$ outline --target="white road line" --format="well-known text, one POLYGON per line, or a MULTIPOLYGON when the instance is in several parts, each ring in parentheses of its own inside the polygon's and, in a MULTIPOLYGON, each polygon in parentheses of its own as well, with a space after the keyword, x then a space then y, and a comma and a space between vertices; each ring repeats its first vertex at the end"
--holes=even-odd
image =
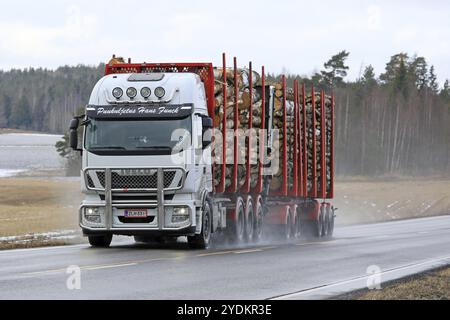
POLYGON ((261 249, 247 249, 249 250, 245 250, 235 251, 232 253, 236 254, 242 254, 246 253, 259 252, 264 251, 261 249))
POLYGON ((112 265, 95 266, 91 267, 83 267, 80 269, 93 270, 103 269, 112 268, 123 267, 136 265, 139 263, 137 263, 131 262, 133 263, 128 263, 112 265))
MULTIPOLYGON (((307 296, 322 291, 326 291, 333 288, 346 285, 360 281, 365 280, 374 275, 367 275, 358 277, 320 286, 309 289, 307 289, 292 293, 269 298, 269 300, 281 300, 293 298, 297 298, 301 299, 302 296, 307 296)), ((446 256, 438 258, 431 259, 421 262, 406 265, 397 267, 391 268, 385 271, 383 271, 379 274, 380 276, 392 274, 396 272, 404 271, 410 269, 420 269, 419 273, 420 272, 437 267, 438 266, 450 263, 450 256, 446 256)), ((402 274, 398 277, 391 278, 387 281, 393 280, 417 273, 417 271, 413 271, 402 274)), ((356 289, 355 287, 352 291, 356 289)))
MULTIPOLYGON (((136 265, 139 263, 135 262, 128 262, 130 263, 111 264, 107 265, 107 264, 104 265, 80 266, 81 271, 82 270, 93 270, 110 268, 123 267, 136 265)), ((27 276, 42 275, 47 275, 61 273, 65 273, 67 269, 68 268, 61 268, 59 269, 55 269, 47 270, 32 272, 21 273, 21 275, 27 276)))

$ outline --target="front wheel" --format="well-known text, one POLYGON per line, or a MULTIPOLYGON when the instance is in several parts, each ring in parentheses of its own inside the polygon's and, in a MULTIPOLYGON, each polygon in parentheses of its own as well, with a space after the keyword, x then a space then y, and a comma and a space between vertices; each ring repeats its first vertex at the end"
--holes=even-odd
POLYGON ((190 248, 195 249, 205 249, 209 247, 211 238, 212 224, 212 208, 209 199, 207 198, 204 205, 203 211, 202 224, 202 228, 201 233, 193 236, 188 236, 188 244, 190 248))
POLYGON ((88 236, 88 240, 91 246, 94 247, 101 247, 105 248, 110 246, 112 239, 112 234, 108 234, 110 235, 92 235, 88 236))

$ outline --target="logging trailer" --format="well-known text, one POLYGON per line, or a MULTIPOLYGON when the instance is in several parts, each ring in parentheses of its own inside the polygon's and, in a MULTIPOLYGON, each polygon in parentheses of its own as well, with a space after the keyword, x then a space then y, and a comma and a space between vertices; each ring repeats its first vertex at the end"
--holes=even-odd
POLYGON ((79 225, 92 246, 109 247, 113 235, 133 235, 138 242, 157 241, 172 237, 187 236, 190 248, 207 248, 215 238, 236 242, 248 242, 259 241, 267 231, 284 239, 292 239, 305 234, 317 237, 331 237, 334 229, 335 209, 327 200, 333 198, 334 98, 329 96, 329 110, 325 108, 326 97, 324 91, 316 92, 294 81, 292 88, 287 88, 286 79, 283 75, 278 90, 281 101, 281 127, 275 128, 275 85, 267 80, 263 66, 257 84, 251 62, 247 70, 245 89, 251 98, 257 93, 261 103, 256 111, 252 100, 245 112, 250 119, 245 126, 241 125, 238 115, 242 112, 238 96, 240 86, 236 58, 232 67, 227 69, 225 53, 222 66, 215 69, 211 63, 133 63, 114 58, 105 67, 105 75, 94 87, 83 115, 77 116, 70 121, 70 147, 82 153, 82 172, 81 187, 85 196, 79 209, 79 225), (261 120, 255 135, 248 134, 253 128, 252 116, 257 113, 261 120), (276 176, 281 183, 275 191, 271 183, 276 176), (223 100, 218 106, 216 100, 218 86, 223 100), (238 152, 244 152, 246 161, 242 164, 238 156, 238 152), (259 138, 256 148, 250 147, 251 139, 259 138), (242 184, 237 181, 241 168, 244 172, 242 184), (277 174, 273 165, 275 157, 279 158, 277 174), (224 130, 230 117, 232 130, 224 130), (250 163, 254 153, 258 153, 256 162, 250 163), (244 139, 237 129, 244 127, 244 139))

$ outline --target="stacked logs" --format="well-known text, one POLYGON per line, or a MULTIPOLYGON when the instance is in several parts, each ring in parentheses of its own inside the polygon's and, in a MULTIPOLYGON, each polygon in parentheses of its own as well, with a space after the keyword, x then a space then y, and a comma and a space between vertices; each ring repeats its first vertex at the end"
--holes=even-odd
MULTIPOLYGON (((322 189, 321 180, 322 150, 321 127, 322 123, 321 100, 321 96, 319 92, 316 92, 314 96, 314 102, 311 94, 306 97, 306 139, 307 151, 306 155, 307 165, 307 185, 308 193, 313 192, 313 187, 314 175, 313 177, 314 163, 316 172, 315 176, 316 190, 320 192, 322 189), (316 147, 315 153, 316 155, 315 160, 313 154, 313 135, 315 135, 316 147), (312 126, 315 121, 315 127, 312 126)), ((331 182, 331 115, 331 97, 324 95, 325 125, 325 153, 326 193, 330 192, 331 182)))
MULTIPOLYGON (((226 113, 226 157, 225 188, 229 188, 232 182, 234 163, 234 154, 235 130, 237 129, 238 146, 237 163, 237 187, 239 188, 243 186, 246 180, 246 163, 250 160, 251 176, 251 188, 255 187, 257 180, 258 169, 257 162, 259 144, 256 135, 261 127, 263 121, 261 112, 262 108, 261 91, 261 79, 258 73, 252 71, 252 81, 253 87, 250 91, 250 71, 247 69, 237 69, 236 83, 235 84, 234 69, 226 69, 226 99, 224 95, 223 71, 222 67, 214 69, 215 85, 215 110, 214 121, 221 132, 223 132, 224 102, 226 101, 225 111, 226 113), (238 107, 237 122, 237 128, 234 125, 234 116, 236 102, 238 107), (252 108, 252 128, 255 130, 249 131, 250 111, 252 108), (247 159, 248 150, 249 146, 251 148, 250 159, 247 159)), ((222 172, 222 149, 219 147, 215 149, 215 169, 214 182, 215 186, 219 185, 222 172)))
MULTIPOLYGON (((235 129, 238 129, 237 168, 237 189, 241 188, 245 184, 247 174, 246 163, 250 160, 250 184, 251 188, 255 187, 258 177, 258 170, 257 161, 259 149, 259 138, 257 137, 263 121, 261 112, 262 108, 260 75, 252 71, 253 88, 250 94, 249 69, 237 69, 236 84, 233 69, 226 69, 226 100, 224 94, 223 69, 217 67, 214 71, 215 83, 215 107, 214 124, 222 132, 226 128, 226 146, 225 189, 229 188, 232 184, 234 161, 234 155, 235 129), (251 110, 252 126, 254 134, 250 140, 248 130, 251 110), (236 101, 238 110, 237 119, 237 128, 235 128, 234 115, 236 101), (251 151, 251 159, 246 159, 249 146, 251 151), (223 129, 224 109, 226 113, 226 125, 223 129), (227 104, 224 108, 225 99, 227 104)), ((307 94, 305 98, 306 104, 306 151, 307 173, 307 189, 309 195, 313 190, 313 176, 314 162, 316 172, 315 176, 317 191, 322 190, 321 181, 321 96, 317 91, 314 95, 314 109, 312 94, 307 94), (316 137, 316 158, 313 157, 313 133, 316 137), (313 108, 315 118, 313 120, 313 108), (315 128, 312 127, 315 121, 315 128)), ((272 122, 272 129, 278 129, 278 138, 273 140, 273 156, 277 157, 278 170, 274 170, 269 189, 276 192, 281 190, 283 181, 284 129, 284 106, 283 87, 281 83, 273 83, 274 89, 274 106, 272 122)), ((294 181, 294 118, 294 90, 286 87, 286 130, 287 182, 288 190, 292 188, 294 181)), ((326 126, 325 135, 326 192, 330 192, 331 174, 331 148, 331 99, 328 95, 324 97, 325 122, 326 126)), ((221 180, 222 168, 222 147, 215 147, 214 185, 218 186, 221 180)), ((302 137, 303 113, 303 98, 300 93, 298 109, 300 125, 298 139, 298 144, 303 145, 302 137)), ((299 152, 298 156, 303 157, 299 152)))
MULTIPOLYGON (((315 119, 313 119, 313 99, 311 94, 307 94, 305 98, 306 128, 306 140, 307 188, 308 194, 312 194, 313 190, 313 181, 316 180, 316 191, 322 191, 321 180, 322 151, 321 130, 322 121, 321 102, 321 96, 319 91, 314 94, 314 109, 315 119), (315 134, 316 157, 313 159, 313 134, 315 134), (316 172, 315 176, 313 175, 314 163, 316 172), (313 122, 315 122, 315 128, 313 128, 313 122)), ((274 149, 278 149, 278 156, 279 169, 272 177, 270 188, 273 191, 281 191, 283 180, 283 160, 284 152, 283 133, 284 125, 283 95, 282 86, 279 82, 275 84, 273 122, 273 129, 279 129, 279 136, 274 149)), ((294 161, 295 157, 294 138, 294 127, 295 123, 294 110, 294 91, 290 88, 286 88, 286 142, 287 150, 286 154, 287 158, 287 186, 289 191, 293 187, 294 179, 294 161)), ((330 192, 331 188, 331 119, 332 115, 331 104, 331 97, 324 95, 325 127, 325 155, 326 193, 330 192)), ((299 104, 298 108, 299 124, 298 146, 303 146, 302 134, 303 116, 303 96, 299 94, 299 104)), ((300 152, 297 156, 301 157, 300 152)))

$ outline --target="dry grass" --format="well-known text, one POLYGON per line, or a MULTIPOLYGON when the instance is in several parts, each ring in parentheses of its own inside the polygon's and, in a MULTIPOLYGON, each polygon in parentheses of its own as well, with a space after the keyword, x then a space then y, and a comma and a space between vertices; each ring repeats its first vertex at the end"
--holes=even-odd
POLYGON ((44 232, 58 230, 76 229, 78 227, 77 216, 77 209, 81 201, 80 185, 78 181, 64 179, 30 178, 20 177, 18 178, 4 178, 0 179, 0 237, 44 232))
POLYGON ((450 299, 450 267, 445 268, 436 270, 394 281, 389 283, 379 290, 366 290, 357 292, 337 298, 364 300, 437 300, 450 299))
POLYGON ((432 180, 422 179, 414 179, 376 180, 368 181, 366 177, 366 180, 356 179, 337 180, 335 187, 335 198, 332 202, 340 209, 337 212, 338 217, 337 224, 365 223, 410 218, 440 215, 450 213, 450 179, 436 179, 432 180))

